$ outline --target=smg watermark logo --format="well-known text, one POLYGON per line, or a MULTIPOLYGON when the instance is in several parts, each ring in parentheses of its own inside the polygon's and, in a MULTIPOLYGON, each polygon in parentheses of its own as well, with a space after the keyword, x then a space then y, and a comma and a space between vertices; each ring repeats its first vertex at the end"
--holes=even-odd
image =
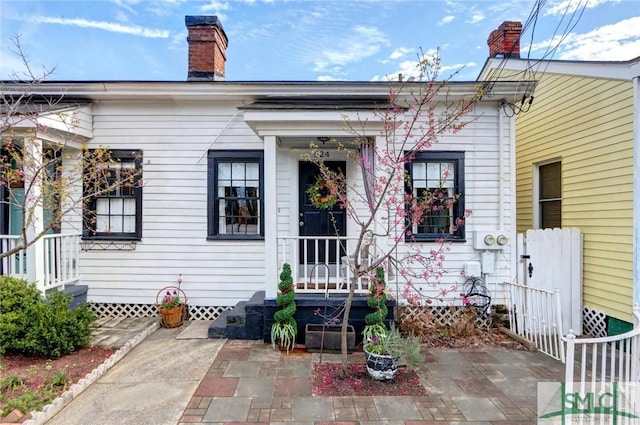
POLYGON ((595 383, 589 382, 583 383, 577 382, 573 383, 543 382, 538 384, 538 424, 547 424, 595 423, 616 424, 640 424, 640 386, 638 382, 624 383, 595 383))

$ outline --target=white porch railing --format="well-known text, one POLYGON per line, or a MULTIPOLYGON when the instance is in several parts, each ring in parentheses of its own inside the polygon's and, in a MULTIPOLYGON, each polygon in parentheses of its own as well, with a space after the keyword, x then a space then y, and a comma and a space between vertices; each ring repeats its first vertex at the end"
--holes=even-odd
POLYGON ((509 306, 511 310, 510 319, 510 329, 522 337, 536 344, 537 349, 552 357, 564 362, 565 358, 564 346, 562 342, 563 333, 562 328, 562 320, 560 304, 560 296, 558 291, 550 291, 525 285, 505 282, 509 306))
MULTIPOLYGON (((27 279, 27 269, 26 250, 22 250, 0 259, 0 274, 23 279, 27 279)), ((13 235, 0 235, 0 253, 8 252, 15 248, 19 244, 20 237, 13 235)))
MULTIPOLYGON (((43 293, 50 289, 59 288, 64 289, 65 285, 79 282, 79 270, 80 234, 73 234, 52 234, 46 235, 24 250, 0 259, 0 274, 20 278, 35 283, 43 293)), ((0 235, 0 252, 7 252, 17 245, 20 237, 12 235, 0 235)))
MULTIPOLYGON (((278 236, 278 264, 290 263, 294 281, 297 285, 296 291, 302 293, 320 293, 324 294, 339 293, 348 293, 353 280, 353 271, 351 266, 358 238, 352 237, 322 236, 278 236)), ((367 293, 368 282, 366 277, 355 278, 355 293, 367 293)), ((361 254, 361 261, 370 261, 371 257, 367 254, 361 254)))
POLYGON ((567 388, 567 392, 579 392, 583 394, 587 392, 595 393, 603 388, 613 388, 614 383, 625 386, 630 383, 635 383, 639 380, 638 371, 638 364, 640 357, 640 307, 635 307, 633 313, 634 328, 630 331, 619 335, 597 338, 577 338, 571 330, 563 340, 567 343, 566 354, 565 381, 567 388), (571 388, 576 382, 581 388, 571 388))

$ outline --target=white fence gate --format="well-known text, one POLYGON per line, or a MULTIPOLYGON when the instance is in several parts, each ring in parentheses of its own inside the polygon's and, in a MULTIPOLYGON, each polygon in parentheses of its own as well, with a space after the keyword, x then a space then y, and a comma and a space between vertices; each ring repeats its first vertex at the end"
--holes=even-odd
POLYGON ((518 234, 517 243, 517 253, 520 260, 520 266, 517 271, 517 280, 519 284, 551 291, 559 290, 560 298, 560 304, 563 320, 562 328, 566 334, 572 328, 574 335, 582 335, 582 310, 583 306, 582 289, 582 236, 578 228, 546 229, 529 230, 524 234, 518 234))

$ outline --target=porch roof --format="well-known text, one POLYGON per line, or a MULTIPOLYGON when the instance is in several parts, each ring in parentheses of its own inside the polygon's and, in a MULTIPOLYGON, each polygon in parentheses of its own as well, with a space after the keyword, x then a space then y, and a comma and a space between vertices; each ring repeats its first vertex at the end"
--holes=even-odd
POLYGON ((372 110, 385 109, 390 107, 388 96, 382 97, 377 96, 373 97, 367 97, 358 98, 354 97, 289 97, 274 99, 269 99, 259 100, 248 105, 237 108, 243 110, 353 110, 372 110))

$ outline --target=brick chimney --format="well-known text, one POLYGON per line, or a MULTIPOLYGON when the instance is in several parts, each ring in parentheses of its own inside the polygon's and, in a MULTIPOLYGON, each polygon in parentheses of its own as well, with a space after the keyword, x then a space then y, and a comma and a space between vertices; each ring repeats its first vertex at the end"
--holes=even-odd
POLYGON ((487 41, 489 48, 489 57, 507 57, 520 58, 520 38, 522 30, 522 23, 515 21, 504 21, 496 30, 492 31, 487 41))
POLYGON ((224 80, 225 74, 226 52, 228 44, 228 39, 217 16, 186 16, 185 21, 188 32, 187 42, 189 47, 188 54, 188 81, 217 81, 224 80))

